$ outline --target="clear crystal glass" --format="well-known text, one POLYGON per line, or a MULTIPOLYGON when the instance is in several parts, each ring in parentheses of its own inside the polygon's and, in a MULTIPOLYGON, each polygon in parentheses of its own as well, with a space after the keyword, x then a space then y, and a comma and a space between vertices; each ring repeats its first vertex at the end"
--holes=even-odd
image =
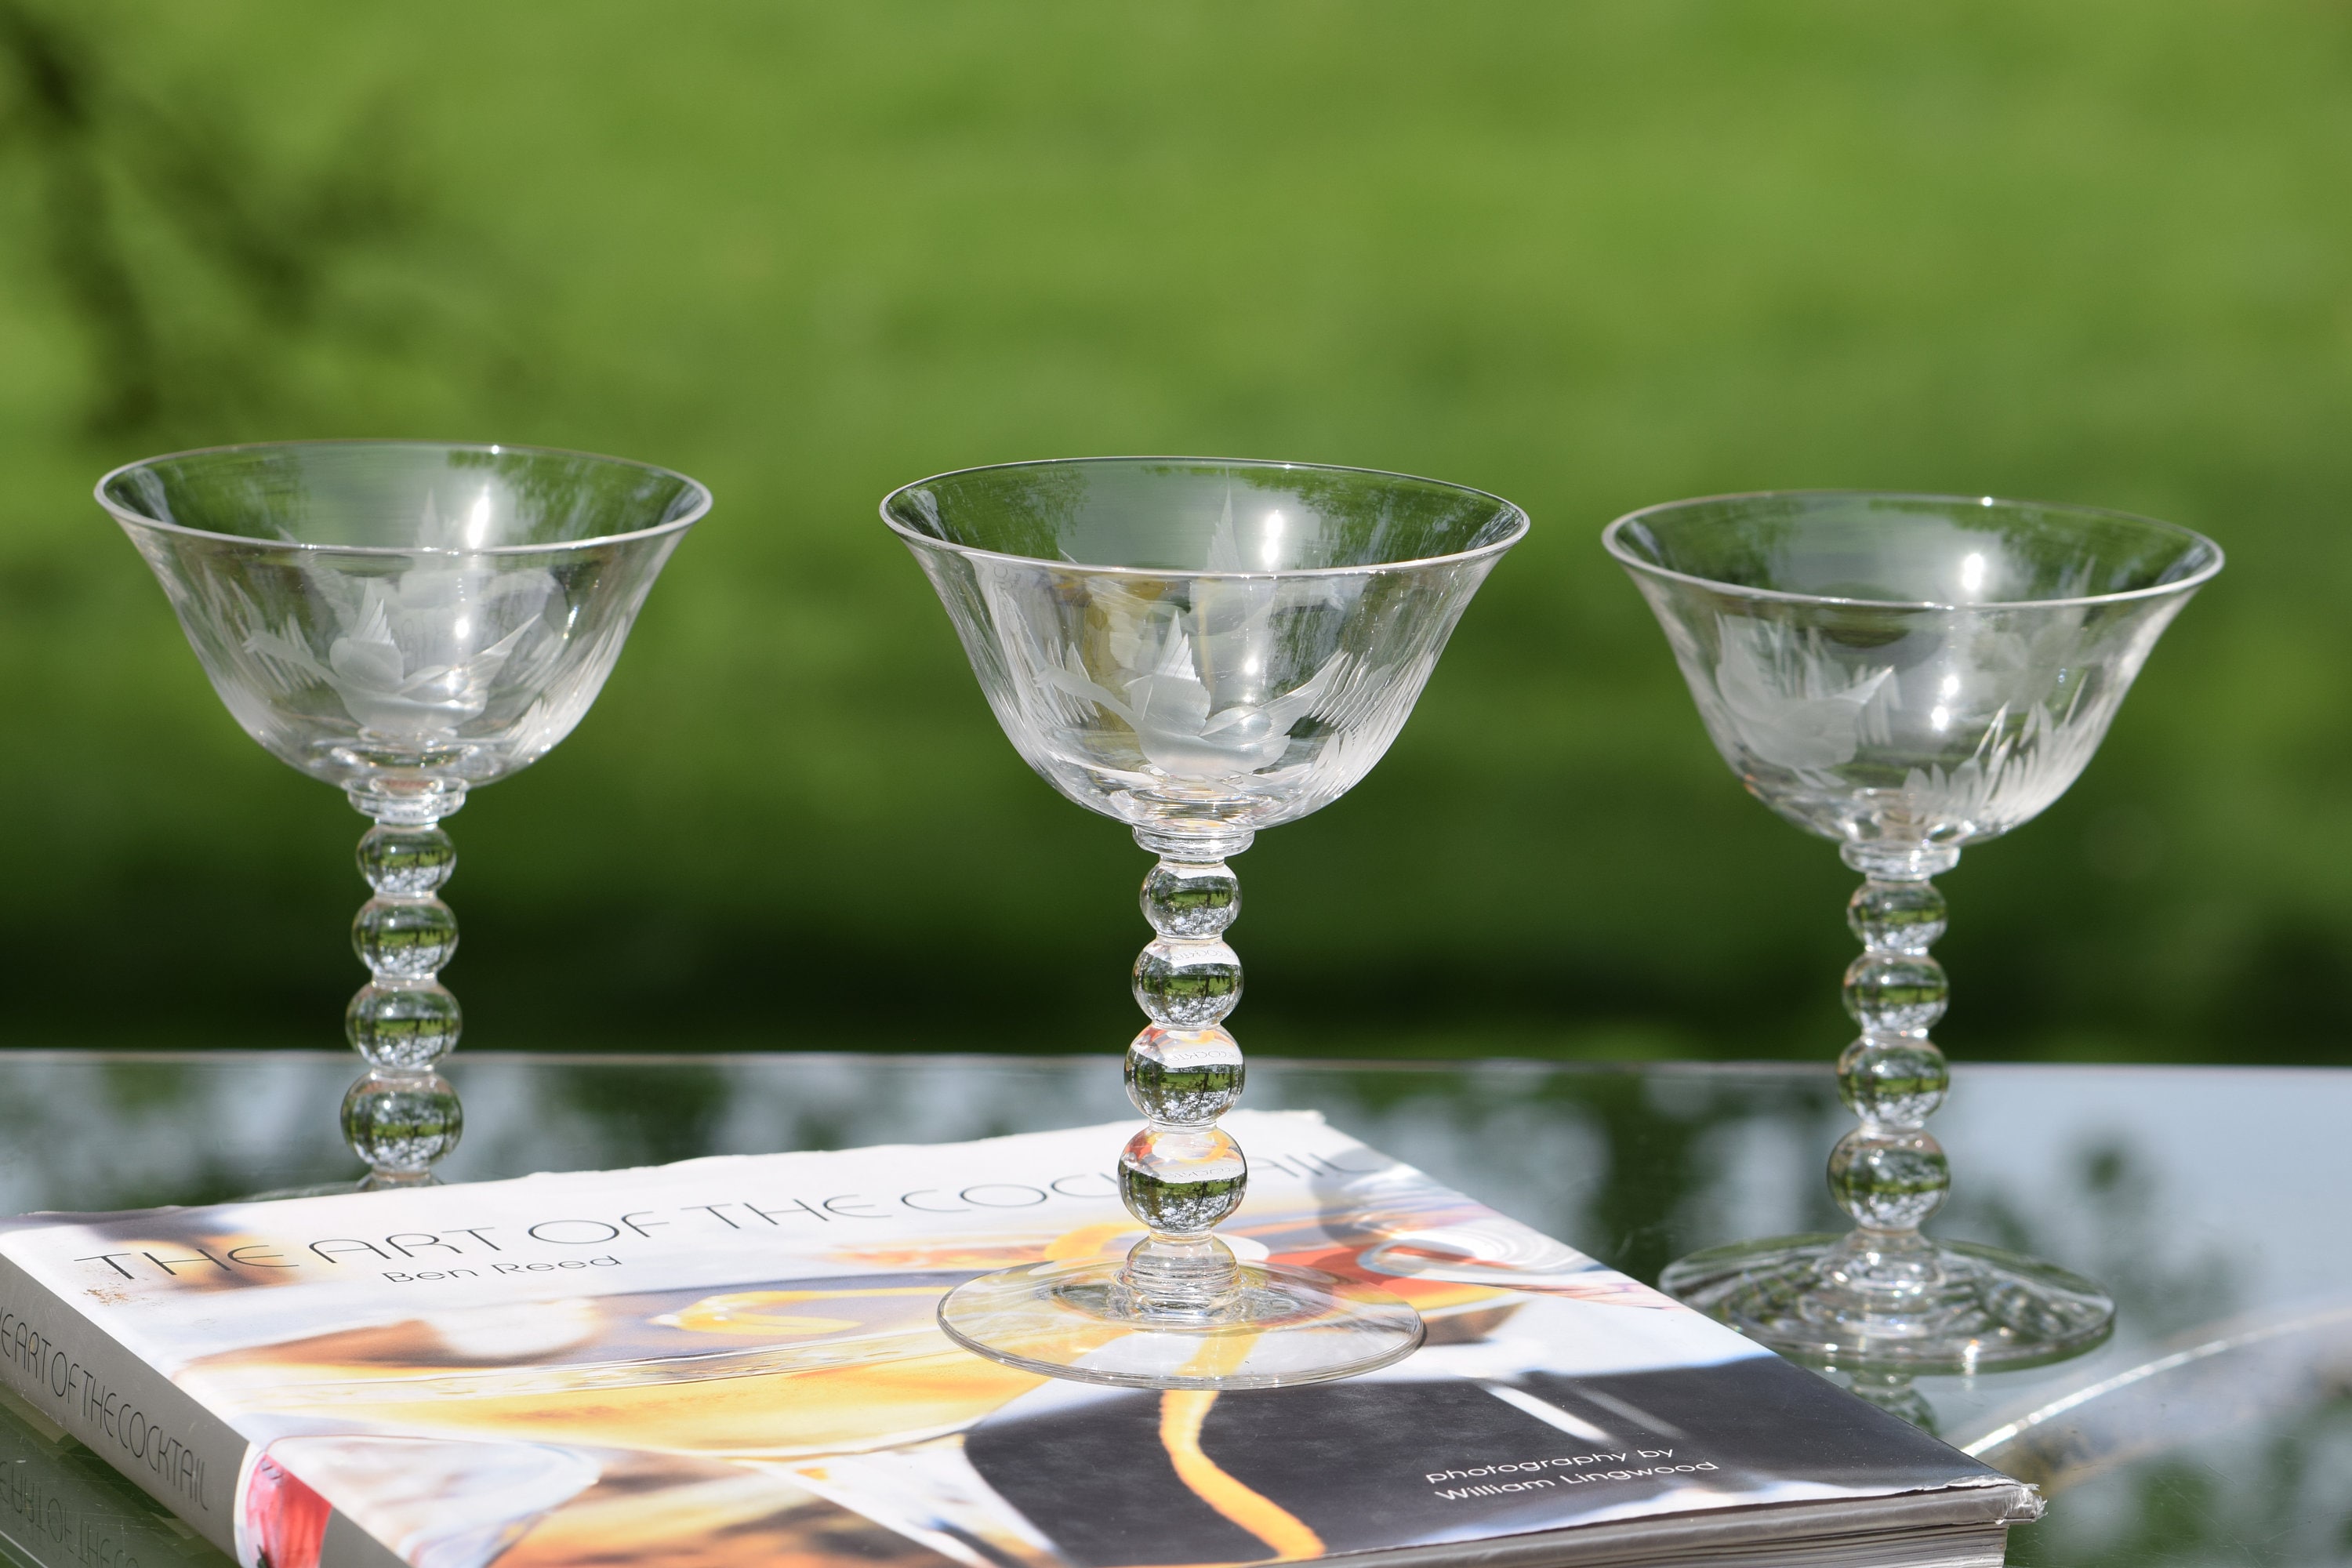
POLYGON ((1864 877, 1847 910, 1863 952, 1844 974, 1844 1004, 1861 1031, 1838 1061, 1841 1094, 1860 1121, 1830 1156, 1830 1187, 1856 1226, 1845 1236, 1784 1237, 1700 1252, 1668 1268, 1663 1287, 1780 1351, 1847 1366, 1958 1372, 2049 1360, 2087 1348, 2110 1331, 2113 1305, 2099 1287, 2049 1264, 1990 1248, 1928 1240, 1918 1228, 1944 1202, 1950 1178, 1944 1152, 1924 1125, 1947 1094, 1948 1068, 1928 1033, 1946 1010, 1948 981, 1929 949, 1946 928, 1946 901, 1930 879, 1955 865, 1962 849, 2015 828, 2054 802, 2087 763, 2158 636, 2223 561, 2218 546, 2185 528, 2113 511, 1975 498, 1822 492, 1736 496, 1651 507, 1612 523, 1603 539, 1657 614, 1717 748, 1752 794, 1790 822, 1839 843, 1843 860, 1864 877))
POLYGON ((973 1279, 942 1302, 941 1326, 980 1354, 1053 1375, 1143 1387, 1214 1389, 1318 1381, 1371 1369, 1408 1354, 1423 1337, 1417 1314, 1395 1298, 1308 1270, 1242 1260, 1214 1231, 1244 1201, 1246 1156, 1216 1122, 1243 1092, 1244 1057, 1223 1022, 1242 997, 1241 963, 1224 935, 1242 908, 1231 861, 1262 829, 1302 816, 1339 797, 1373 765, 1402 726, 1454 625, 1490 568, 1528 527, 1519 508, 1477 490, 1392 474, 1292 464, 1191 458, 1110 458, 1007 465, 943 475, 894 491, 881 513, 918 558, 948 609, 992 708, 1017 750, 1057 791, 1123 824, 1158 861, 1144 879, 1140 906, 1153 934, 1133 968, 1133 993, 1149 1023, 1129 1048, 1126 1083, 1146 1123, 1120 1153, 1116 1171, 1128 1208, 1147 1233, 1124 1254, 1055 1259, 973 1279))
POLYGON ((457 949, 457 921, 438 891, 456 867, 452 840, 437 824, 462 805, 469 790, 525 768, 571 732, 599 692, 656 576, 685 531, 710 505, 707 489, 685 477, 634 462, 539 448, 401 442, 322 442, 234 447, 143 459, 105 475, 95 491, 159 579, 215 689, 243 729, 282 761, 338 787, 374 823, 359 844, 358 865, 373 893, 352 923, 353 948, 372 974, 345 1014, 348 1037, 370 1068, 343 1102, 343 1130, 376 1186, 415 1184, 457 1142, 463 1121, 455 1091, 434 1068, 458 1042, 461 1009, 436 975, 457 949))

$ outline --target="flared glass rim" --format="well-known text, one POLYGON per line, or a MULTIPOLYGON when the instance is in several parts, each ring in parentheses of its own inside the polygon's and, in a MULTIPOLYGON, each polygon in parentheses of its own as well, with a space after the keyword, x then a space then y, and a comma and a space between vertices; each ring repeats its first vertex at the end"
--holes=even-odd
POLYGON ((2180 524, 2116 509, 2009 498, 1926 492, 1819 489, 1732 492, 1653 504, 1617 518, 1602 530, 1602 545, 1623 567, 1640 574, 1743 597, 1792 603, 1939 611, 1977 611, 2056 608, 2117 603, 2189 593, 2211 579, 2227 563, 2223 550, 2208 536, 2180 524), (2174 581, 2118 592, 2050 598, 1963 601, 1877 599, 1770 589, 1675 571, 1637 556, 1621 542, 1623 531, 1647 519, 1684 509, 1747 501, 1781 501, 1810 500, 1864 500, 1918 502, 1987 509, 2010 508, 2126 521, 2180 539, 2191 548, 2201 546, 2211 559, 2195 573, 2174 581))
POLYGON ((501 442, 454 442, 398 438, 326 439, 236 443, 157 454, 118 466, 99 478, 93 489, 94 500, 121 524, 257 550, 293 550, 336 555, 411 557, 422 554, 486 556, 551 554, 643 540, 686 530, 707 515, 714 503, 709 487, 677 470, 644 461, 570 448, 501 442), (695 497, 692 506, 682 515, 646 528, 571 541, 465 547, 411 545, 364 545, 263 538, 195 528, 151 516, 121 505, 108 494, 108 487, 121 475, 156 465, 185 459, 269 452, 329 449, 402 448, 419 451, 475 452, 494 456, 516 453, 587 460, 677 479, 695 497))
POLYGON ((1142 454, 1018 460, 946 470, 897 487, 883 497, 877 508, 884 524, 911 544, 940 549, 968 557, 1086 573, 1156 579, 1286 579, 1367 575, 1475 561, 1503 552, 1525 537, 1532 522, 1524 508, 1489 491, 1455 482, 1373 468, 1276 459, 1142 454), (1427 485, 1495 502, 1511 521, 1507 536, 1473 549, 1437 555, 1343 566, 1258 570, 1200 570, 1101 564, 998 552, 940 538, 904 524, 890 513, 891 502, 903 494, 940 481, 988 472, 1025 468, 1078 468, 1098 465, 1156 463, 1201 465, 1272 470, 1354 474, 1427 485))

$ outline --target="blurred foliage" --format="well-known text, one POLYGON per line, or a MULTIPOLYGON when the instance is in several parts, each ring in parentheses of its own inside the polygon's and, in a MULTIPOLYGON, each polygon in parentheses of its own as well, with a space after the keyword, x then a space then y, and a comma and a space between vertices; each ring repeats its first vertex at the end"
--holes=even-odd
POLYGON ((2313 0, 1884 5, 1842 3, 1001 5, 717 0, 698 6, 0 0, 0 820, 7 823, 8 1041, 325 1044, 359 972, 345 947, 358 818, 233 729, 136 559, 86 497, 103 467, 163 448, 247 438, 394 434, 549 443, 664 461, 711 482, 720 504, 669 568, 596 711, 550 759, 456 818, 466 951, 450 972, 477 1047, 855 1046, 1062 1050, 1123 1042, 1142 854, 1029 776, 992 725, 937 605, 872 508, 891 485, 959 464, 1087 452, 1232 452, 1390 467, 1484 485, 1528 506, 1538 525, 1481 595, 1396 749, 1352 795, 1246 857, 1244 1043, 1290 1053, 1831 1054, 1850 1031, 1835 1007, 1847 872, 1738 792, 1706 744, 1655 626, 1594 541, 1611 515, 1676 495, 1814 484, 2015 494, 2139 509, 2211 531, 2233 563, 2167 637, 2091 772, 2059 806, 1951 874, 1954 1055, 2341 1061, 2352 1016, 2352 616, 2327 605, 2351 585, 2352 11, 2313 0))

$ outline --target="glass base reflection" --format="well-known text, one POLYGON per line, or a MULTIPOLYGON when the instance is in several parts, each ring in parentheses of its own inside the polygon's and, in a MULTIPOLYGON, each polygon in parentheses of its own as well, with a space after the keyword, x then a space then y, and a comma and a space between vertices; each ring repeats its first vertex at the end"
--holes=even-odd
POLYGON ((2056 1266, 1991 1247, 1916 1238, 1918 1247, 1874 1251, 1864 1232, 1790 1237, 1733 1245, 1695 1253, 1669 1266, 1660 1277, 1661 1289, 1783 1354, 1821 1364, 1958 1374, 2044 1364, 2076 1355, 2105 1341, 2114 1327, 2115 1303, 2099 1286, 2056 1266))

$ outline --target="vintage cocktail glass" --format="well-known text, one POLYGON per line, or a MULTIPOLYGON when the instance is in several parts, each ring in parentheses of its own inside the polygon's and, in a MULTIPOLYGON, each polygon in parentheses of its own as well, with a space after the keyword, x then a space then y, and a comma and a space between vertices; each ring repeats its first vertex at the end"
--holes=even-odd
POLYGON ((1863 881, 1847 916, 1864 950, 1844 975, 1844 1003, 1862 1031, 1838 1062, 1841 1095, 1861 1121, 1831 1154, 1829 1185, 1856 1226, 1843 1237, 1792 1237, 1717 1248, 1677 1261, 1661 1279, 1664 1289, 1780 1351, 1846 1366, 1965 1372, 2058 1358, 2098 1342, 2111 1329, 2113 1304, 2098 1287, 2053 1265, 1991 1247, 1927 1240, 1918 1229, 1946 1198, 1949 1168, 1925 1122, 1947 1095, 1948 1068, 1927 1032, 1947 1008, 1948 982, 1928 948, 1946 929, 1946 901, 1930 879, 1955 865, 1962 848, 2006 833, 2052 805, 2086 764, 2161 631, 2223 562, 2213 542, 2182 527, 2114 511, 1979 498, 1816 492, 1733 496, 1651 507, 1610 524, 1603 539, 1657 614, 1716 746, 1751 793, 1795 825, 1834 840, 1863 881))
POLYGON ((1312 1382, 1363 1372, 1409 1354, 1423 1337, 1419 1317, 1401 1300, 1310 1270, 1241 1259, 1213 1230, 1242 1204, 1248 1167, 1240 1147, 1215 1124, 1243 1091, 1244 1058, 1223 1022, 1241 997, 1241 966, 1223 936, 1241 907, 1230 860, 1262 829, 1301 817, 1335 799, 1370 769, 1405 721, 1453 627, 1489 569, 1528 527, 1521 510, 1487 493, 1401 475, 1294 464, 1192 458, 1108 458, 1007 465, 942 475, 898 489, 882 502, 882 517, 912 550, 945 604, 992 710, 1018 752, 1052 786, 1079 804, 1124 823, 1158 861, 1143 882, 1140 903, 1155 935, 1133 966, 1133 994, 1150 1020, 1126 1058, 1129 1095, 1149 1121, 1120 1153, 1117 1174, 1128 1209, 1148 1232, 1126 1255, 1052 1260, 968 1281, 941 1303, 941 1326, 969 1349, 1035 1372, 1121 1385, 1211 1389, 1312 1382))
POLYGON ((463 1124, 457 1095, 435 1066, 458 1043, 460 1008, 436 974, 457 947, 456 919, 436 893, 455 868, 454 847, 438 822, 462 806, 469 790, 528 767, 572 731, 596 697, 657 574, 687 529, 709 508, 709 491, 689 478, 630 461, 530 447, 356 441, 241 446, 151 458, 106 474, 95 492, 153 570, 215 690, 244 730, 280 760, 339 787, 372 822, 357 855, 373 893, 353 923, 353 946, 373 974, 347 1009, 347 1037, 371 1068, 344 1100, 341 1124, 373 1187, 417 1184, 457 1142, 463 1124))

